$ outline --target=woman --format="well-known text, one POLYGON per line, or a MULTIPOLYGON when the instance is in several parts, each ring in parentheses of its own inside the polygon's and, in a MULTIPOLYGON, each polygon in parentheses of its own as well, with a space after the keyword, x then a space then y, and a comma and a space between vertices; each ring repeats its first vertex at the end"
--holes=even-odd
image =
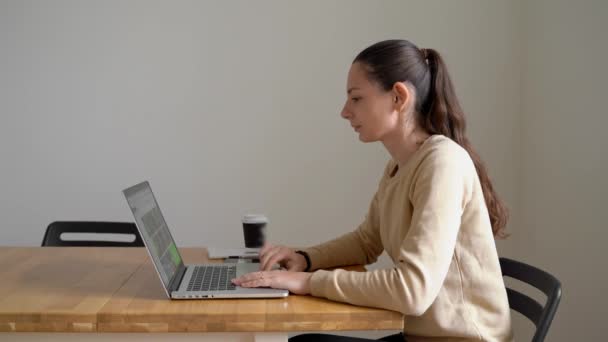
MULTIPOLYGON (((483 164, 465 136, 465 118, 454 92, 445 64, 439 54, 433 49, 420 49, 407 40, 388 40, 371 45, 356 57, 349 71, 347 83, 348 97, 341 114, 352 126, 363 142, 381 141, 392 157, 385 170, 364 222, 354 231, 329 242, 300 251, 282 246, 265 246, 260 253, 261 270, 235 279, 233 283, 246 287, 264 286, 287 289, 296 294, 308 294, 357 305, 378 307, 401 312, 405 315, 404 334, 386 338, 413 341, 512 341, 509 307, 493 236, 503 236, 507 218, 506 209, 496 194, 483 164), (385 249, 394 263, 394 268, 368 272, 330 271, 318 270, 340 265, 367 264, 374 262, 385 249), (268 271, 276 263, 282 265, 287 271, 268 271)), ((337 336, 308 334, 297 336, 292 340, 357 340, 337 336)))

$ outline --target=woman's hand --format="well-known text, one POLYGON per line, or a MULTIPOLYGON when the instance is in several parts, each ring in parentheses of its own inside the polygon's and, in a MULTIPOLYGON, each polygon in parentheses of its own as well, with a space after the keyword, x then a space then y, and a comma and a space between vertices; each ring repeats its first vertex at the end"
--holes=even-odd
POLYGON ((278 289, 284 289, 288 290, 292 293, 300 295, 305 295, 310 293, 310 280, 313 273, 275 270, 276 271, 259 271, 246 274, 238 278, 232 279, 232 284, 243 287, 268 287, 278 289))
POLYGON ((273 265, 277 263, 288 271, 300 272, 305 270, 307 265, 306 260, 301 254, 295 253, 294 249, 285 246, 266 244, 260 251, 259 255, 260 261, 260 271, 270 271, 273 265))

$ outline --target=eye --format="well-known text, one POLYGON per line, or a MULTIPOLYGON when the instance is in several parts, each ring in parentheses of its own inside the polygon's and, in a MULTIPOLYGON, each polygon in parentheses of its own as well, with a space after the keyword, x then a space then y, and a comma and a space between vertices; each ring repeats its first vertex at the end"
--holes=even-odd
POLYGON ((353 97, 352 96, 351 101, 355 103, 357 102, 362 98, 360 97, 353 97))

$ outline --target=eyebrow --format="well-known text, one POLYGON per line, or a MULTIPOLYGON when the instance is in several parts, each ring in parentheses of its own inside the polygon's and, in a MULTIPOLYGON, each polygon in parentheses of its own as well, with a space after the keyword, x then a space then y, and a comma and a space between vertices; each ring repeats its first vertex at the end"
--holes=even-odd
POLYGON ((358 89, 360 88, 357 87, 353 87, 347 90, 347 94, 350 94, 353 90, 358 89))

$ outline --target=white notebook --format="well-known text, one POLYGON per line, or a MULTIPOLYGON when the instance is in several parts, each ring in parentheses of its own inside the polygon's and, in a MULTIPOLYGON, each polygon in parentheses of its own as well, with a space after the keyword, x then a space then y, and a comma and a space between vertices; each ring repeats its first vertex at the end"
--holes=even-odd
POLYGON ((230 248, 212 247, 208 247, 209 259, 236 258, 258 259, 259 255, 260 248, 230 248))

